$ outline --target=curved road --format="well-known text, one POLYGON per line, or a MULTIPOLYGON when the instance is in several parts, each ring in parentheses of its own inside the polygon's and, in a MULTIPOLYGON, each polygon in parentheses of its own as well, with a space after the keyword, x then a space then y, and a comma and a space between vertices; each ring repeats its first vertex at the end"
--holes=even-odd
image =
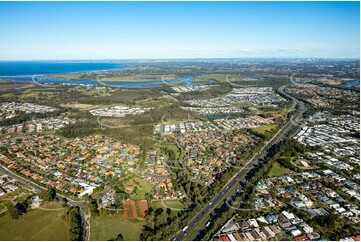
MULTIPOLYGON (((85 239, 88 233, 87 232, 86 217, 85 212, 87 204, 86 200, 80 201, 75 201, 64 196, 60 194, 55 195, 59 198, 64 198, 67 200, 67 204, 73 207, 79 207, 80 213, 82 218, 83 238, 84 239, 85 239)), ((27 186, 29 186, 39 191, 47 191, 47 188, 41 186, 21 176, 20 176, 6 168, 5 166, 1 165, 0 166, 0 171, 1 171, 10 177, 18 181, 27 186)))
MULTIPOLYGON (((233 196, 238 190, 235 189, 240 186, 239 185, 240 180, 246 175, 248 171, 252 169, 254 165, 257 165, 260 160, 268 151, 271 146, 279 142, 286 137, 290 130, 295 126, 295 122, 302 118, 303 113, 307 110, 304 103, 284 92, 286 85, 279 88, 280 92, 294 101, 294 105, 289 109, 291 110, 297 107, 298 111, 274 137, 250 160, 238 174, 234 176, 218 195, 213 198, 210 203, 205 206, 187 225, 187 229, 179 231, 173 240, 183 240, 196 228, 202 225, 199 229, 206 228, 205 224, 200 224, 210 213, 213 210, 223 201, 229 197, 233 196), (231 191, 235 191, 230 196, 228 195, 231 191)), ((86 241, 88 227, 87 224, 85 211, 87 205, 86 201, 75 201, 57 193, 57 198, 67 198, 67 203, 71 206, 79 206, 82 218, 82 225, 84 233, 82 238, 86 241)), ((46 191, 47 189, 35 183, 16 174, 0 164, 0 170, 9 176, 28 186, 40 191, 46 191)), ((190 238, 193 240, 197 237, 197 233, 190 238)))

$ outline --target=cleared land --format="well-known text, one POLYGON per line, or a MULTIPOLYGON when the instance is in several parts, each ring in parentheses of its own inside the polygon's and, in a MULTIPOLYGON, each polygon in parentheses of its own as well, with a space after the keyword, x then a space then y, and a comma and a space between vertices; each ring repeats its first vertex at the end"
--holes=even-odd
POLYGON ((104 241, 116 238, 120 232, 123 236, 123 240, 134 241, 139 240, 139 236, 141 232, 143 225, 145 225, 145 221, 139 220, 134 220, 130 221, 124 219, 122 215, 111 215, 107 216, 103 216, 98 218, 91 219, 91 240, 99 241, 100 240, 104 241))
POLYGON ((136 177, 132 178, 127 183, 127 185, 135 185, 137 188, 135 192, 131 193, 131 199, 137 199, 135 200, 141 199, 145 199, 145 194, 147 193, 151 193, 152 189, 152 184, 140 178, 136 177))
POLYGON ((63 104, 60 106, 65 107, 66 107, 78 109, 88 109, 93 108, 96 106, 89 104, 74 103, 70 103, 68 104, 63 104))
POLYGON ((275 177, 284 175, 289 173, 289 169, 286 168, 282 166, 277 162, 272 166, 272 168, 268 174, 268 177, 275 177))
POLYGON ((174 209, 176 211, 184 209, 184 204, 183 204, 178 200, 166 200, 160 201, 162 200, 158 200, 156 201, 152 201, 152 203, 153 207, 157 208, 161 208, 165 209, 167 208, 174 209))
POLYGON ((253 130, 259 133, 263 134, 274 129, 279 125, 275 124, 274 125, 270 125, 261 127, 253 128, 253 130))
MULTIPOLYGON (((37 209, 35 210, 29 211, 16 220, 7 215, 0 217, 0 240, 23 240, 40 241, 69 240, 68 230, 69 228, 68 224, 62 219, 62 215, 66 212, 66 209, 54 210, 52 211, 37 209)), ((45 206, 45 208, 53 208, 51 209, 61 208, 61 206, 52 204, 51 206, 45 206)))

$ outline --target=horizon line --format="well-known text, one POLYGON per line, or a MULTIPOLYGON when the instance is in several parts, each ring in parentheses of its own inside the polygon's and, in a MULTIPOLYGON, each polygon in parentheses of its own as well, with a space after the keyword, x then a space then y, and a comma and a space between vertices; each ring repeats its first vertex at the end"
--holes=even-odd
POLYGON ((324 59, 322 60, 329 59, 337 59, 356 60, 360 60, 360 57, 206 57, 208 58, 200 57, 191 57, 187 58, 183 57, 176 57, 172 58, 126 58, 122 59, 106 58, 93 58, 95 59, 89 58, 58 58, 60 59, 55 58, 33 59, 0 59, 0 61, 119 61, 142 60, 227 60, 248 59, 254 60, 257 59, 324 59))

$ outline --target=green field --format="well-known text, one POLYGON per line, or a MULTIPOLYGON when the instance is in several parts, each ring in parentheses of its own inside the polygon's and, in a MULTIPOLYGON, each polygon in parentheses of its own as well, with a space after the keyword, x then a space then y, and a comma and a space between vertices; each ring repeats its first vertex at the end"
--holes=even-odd
MULTIPOLYGON (((161 142, 163 143, 157 143, 155 146, 155 148, 157 152, 157 154, 161 154, 166 155, 164 151, 167 150, 172 150, 174 153, 174 159, 176 159, 180 157, 180 151, 177 145, 170 143, 166 141, 161 142)), ((169 157, 168 158, 172 160, 174 160, 169 157)))
POLYGON ((275 177, 284 175, 289 173, 289 169, 286 168, 282 166, 277 162, 273 164, 272 168, 268 174, 268 177, 275 177))
POLYGON ((69 228, 66 222, 62 219, 62 215, 66 212, 66 209, 57 210, 51 211, 37 209, 35 210, 29 211, 18 219, 12 219, 9 215, 5 215, 0 218, 0 240, 32 240, 30 241, 39 240, 53 241, 56 240, 69 240, 68 230, 69 228))
POLYGON ((202 76, 198 76, 194 78, 193 82, 206 82, 213 79, 218 81, 221 82, 225 82, 226 80, 226 76, 228 75, 220 74, 207 74, 209 75, 202 76))
POLYGON ((155 201, 152 201, 152 206, 156 208, 162 208, 167 209, 165 208, 175 209, 175 211, 180 210, 184 208, 184 204, 183 204, 178 200, 163 200, 163 202, 159 200, 155 201))
POLYGON ((103 216, 98 218, 91 219, 91 240, 97 241, 102 240, 104 241, 116 238, 120 232, 123 236, 123 240, 134 241, 139 240, 139 236, 141 232, 143 225, 145 225, 145 221, 137 220, 132 220, 132 221, 124 219, 122 215, 111 215, 107 216, 103 216))
POLYGON ((279 125, 274 124, 272 125, 270 125, 261 127, 253 128, 253 130, 259 133, 263 134, 276 128, 279 125))
POLYGON ((127 181, 127 185, 134 185, 138 188, 137 189, 135 193, 131 193, 131 199, 135 199, 137 200, 141 199, 145 199, 145 194, 147 193, 151 193, 153 188, 152 186, 153 185, 148 182, 140 178, 136 177, 132 178, 131 177, 128 183, 127 181))

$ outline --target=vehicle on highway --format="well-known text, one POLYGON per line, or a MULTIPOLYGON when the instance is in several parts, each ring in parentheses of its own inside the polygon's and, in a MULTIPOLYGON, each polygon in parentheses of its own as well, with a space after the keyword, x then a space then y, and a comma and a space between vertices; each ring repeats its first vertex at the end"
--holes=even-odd
POLYGON ((185 232, 188 228, 188 226, 186 226, 183 228, 183 232, 185 232))

